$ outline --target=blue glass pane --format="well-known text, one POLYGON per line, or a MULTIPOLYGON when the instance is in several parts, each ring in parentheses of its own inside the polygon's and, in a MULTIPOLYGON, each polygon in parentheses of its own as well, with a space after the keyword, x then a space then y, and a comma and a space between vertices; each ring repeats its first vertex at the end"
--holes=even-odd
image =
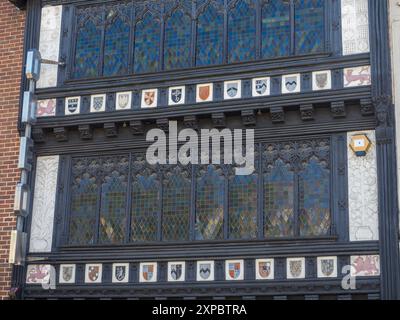
POLYGON ((296 54, 302 54, 319 52, 323 50, 324 42, 324 0, 297 0, 295 7, 295 28, 296 54))
POLYGON ((98 71, 101 47, 101 34, 102 36, 101 28, 97 26, 90 20, 88 20, 84 27, 80 28, 77 34, 76 46, 75 61, 74 78, 81 78, 94 77, 98 75, 98 71))
POLYGON ((69 243, 75 245, 83 245, 94 244, 95 238, 95 231, 98 200, 98 188, 95 177, 91 177, 89 173, 85 172, 73 182, 71 200, 70 224, 69 227, 69 243))
POLYGON ((182 171, 178 166, 172 172, 166 175, 164 179, 163 200, 162 228, 164 241, 168 241, 189 240, 189 223, 190 211, 191 189, 191 181, 182 171))
POLYGON ((225 195, 224 188, 224 179, 219 171, 214 166, 210 165, 200 172, 197 180, 196 201, 196 223, 195 227, 196 235, 196 240, 214 240, 223 238, 224 199, 225 195))
POLYGON ((123 74, 128 72, 129 55, 129 37, 130 29, 128 24, 124 22, 121 18, 117 17, 111 24, 107 25, 105 32, 104 57, 104 65, 103 74, 107 76, 123 74))
MULTIPOLYGON (((224 19, 223 14, 219 12, 214 6, 208 5, 204 12, 198 17, 197 34, 196 57, 196 65, 199 66, 221 64, 223 61, 223 33, 224 19)), ((223 5, 223 1, 220 1, 223 5)))
POLYGON ((291 30, 290 23, 290 6, 288 1, 282 0, 268 1, 263 7, 262 12, 262 57, 266 58, 286 56, 290 54, 290 34, 291 30))
POLYGON ((251 5, 253 0, 239 0, 234 8, 229 11, 228 18, 228 60, 230 63, 234 62, 247 61, 255 59, 256 29, 256 10, 251 5))
POLYGON ((288 237, 294 235, 294 175, 281 160, 277 160, 269 173, 264 175, 264 231, 265 237, 288 237))
POLYGON ((229 237, 232 239, 253 239, 257 237, 257 176, 255 175, 241 176, 237 175, 230 180, 229 189, 229 237))
POLYGON ((147 12, 142 19, 136 24, 135 35, 134 72, 137 73, 154 72, 158 70, 160 54, 160 33, 161 29, 159 20, 155 18, 150 12, 147 12))
POLYGON ((165 26, 164 60, 164 65, 166 70, 176 69, 188 67, 190 66, 190 54, 191 32, 191 18, 182 11, 184 10, 178 9, 167 19, 165 26))
POLYGON ((159 194, 160 187, 156 174, 148 175, 146 173, 135 176, 132 186, 132 198, 131 221, 131 241, 157 241, 157 235, 159 215, 160 193, 159 194))
POLYGON ((299 190, 300 188, 300 208, 300 214, 299 218, 300 222, 300 236, 317 236, 328 235, 330 231, 330 175, 329 170, 325 169, 317 160, 312 159, 305 169, 300 175, 299 190))

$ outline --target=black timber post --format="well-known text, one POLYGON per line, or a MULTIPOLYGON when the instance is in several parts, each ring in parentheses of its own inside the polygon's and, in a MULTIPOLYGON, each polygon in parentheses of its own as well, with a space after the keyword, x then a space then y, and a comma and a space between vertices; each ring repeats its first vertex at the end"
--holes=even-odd
POLYGON ((400 293, 399 238, 398 208, 395 134, 394 106, 392 100, 391 61, 389 35, 388 0, 369 0, 371 53, 372 81, 372 95, 376 113, 377 125, 376 131, 377 147, 379 222, 381 270, 381 299, 386 300, 400 299, 400 293))

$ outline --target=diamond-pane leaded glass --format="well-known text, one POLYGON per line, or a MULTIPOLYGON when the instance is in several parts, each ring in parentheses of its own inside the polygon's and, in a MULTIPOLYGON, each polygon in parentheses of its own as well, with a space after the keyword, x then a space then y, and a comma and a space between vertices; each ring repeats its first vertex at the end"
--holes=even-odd
POLYGON ((295 42, 296 54, 302 54, 319 52, 323 50, 324 40, 324 0, 296 0, 295 9, 295 42))
POLYGON ((317 236, 328 235, 330 231, 330 175, 329 170, 324 168, 322 164, 315 159, 311 159, 305 170, 300 175, 299 187, 300 191, 300 212, 299 216, 300 224, 300 236, 317 236))
POLYGON ((252 239, 257 237, 257 175, 237 175, 230 179, 229 188, 229 237, 232 239, 252 239))
POLYGON ((99 162, 94 159, 88 158, 80 158, 74 160, 72 166, 71 206, 69 226, 69 243, 73 245, 89 245, 95 243, 96 225, 99 201, 99 191, 98 182, 95 176, 95 172, 100 166, 99 162))
POLYGON ((160 185, 156 174, 149 174, 145 173, 135 175, 132 185, 131 234, 131 241, 157 241, 160 203, 160 185))
POLYGON ((125 238, 126 216, 127 175, 120 175, 116 170, 110 174, 112 175, 105 177, 105 183, 102 185, 100 219, 100 243, 122 243, 125 238))
POLYGON ((187 173, 178 167, 176 167, 173 171, 165 176, 163 186, 164 184, 163 195, 163 209, 162 222, 163 240, 168 241, 189 240, 189 224, 190 210, 191 188, 191 183, 187 173))
POLYGON ((86 21, 84 26, 80 27, 77 34, 75 54, 74 75, 77 78, 83 78, 94 77, 99 74, 99 68, 101 48, 101 38, 102 34, 101 27, 97 25, 90 19, 86 21))
POLYGON ((161 29, 159 20, 154 17, 150 12, 147 12, 140 21, 136 24, 135 33, 135 40, 134 63, 134 72, 137 73, 153 72, 157 71, 159 66, 160 50, 160 33, 161 29))
POLYGON ((264 175, 264 231, 265 237, 288 237, 294 235, 294 175, 281 160, 277 160, 270 173, 264 175))
POLYGON ((176 9, 168 19, 165 24, 164 58, 164 66, 166 70, 176 69, 188 67, 190 66, 190 54, 191 32, 191 18, 181 9, 176 9))
POLYGON ((129 57, 129 40, 130 28, 129 24, 124 21, 122 17, 119 17, 115 11, 111 9, 108 13, 108 20, 110 20, 107 24, 105 30, 104 57, 104 62, 103 75, 108 76, 128 73, 129 57))
POLYGON ((224 178, 221 174, 220 170, 216 169, 212 164, 203 169, 205 170, 200 170, 197 180, 196 199, 196 240, 214 240, 223 238, 224 199, 225 195, 224 186, 225 185, 224 178))
POLYGON ((228 15, 228 60, 230 63, 234 62, 247 61, 255 59, 256 33, 256 11, 253 5, 253 0, 238 0, 234 8, 231 8, 228 15))
POLYGON ((291 28, 290 23, 290 5, 288 0, 275 0, 273 1, 269 1, 264 4, 262 11, 262 57, 265 58, 278 57, 290 55, 291 28))
MULTIPOLYGON (((199 15, 197 25, 197 34, 196 57, 196 65, 199 66, 221 64, 223 61, 223 35, 224 17, 222 12, 212 5, 209 4, 204 11, 199 15)), ((216 0, 220 6, 224 4, 222 0, 216 0)))

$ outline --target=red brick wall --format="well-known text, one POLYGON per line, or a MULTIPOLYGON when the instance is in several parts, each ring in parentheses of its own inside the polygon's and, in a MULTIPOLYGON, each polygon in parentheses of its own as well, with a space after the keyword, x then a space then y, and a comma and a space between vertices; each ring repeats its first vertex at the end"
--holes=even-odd
POLYGON ((19 136, 17 128, 22 61, 23 49, 23 37, 25 18, 25 12, 19 10, 6 0, 0 0, 0 300, 8 297, 11 281, 11 268, 8 263, 10 231, 15 228, 15 224, 16 220, 12 211, 15 186, 19 179, 19 172, 17 169, 17 160, 19 151, 18 147, 19 136))

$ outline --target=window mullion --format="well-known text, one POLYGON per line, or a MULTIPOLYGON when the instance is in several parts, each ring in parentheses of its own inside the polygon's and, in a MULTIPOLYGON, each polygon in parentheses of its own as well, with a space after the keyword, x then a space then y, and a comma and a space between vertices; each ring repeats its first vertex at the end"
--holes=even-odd
POLYGON ((102 180, 99 181, 98 192, 97 200, 96 213, 96 219, 94 237, 94 243, 97 244, 101 241, 99 241, 100 237, 100 222, 101 208, 102 184, 102 180))
POLYGON ((125 243, 129 243, 131 238, 130 236, 131 230, 131 216, 132 196, 132 153, 129 153, 129 157, 128 178, 127 194, 126 199, 126 214, 125 243))
POLYGON ((224 3, 224 21, 223 40, 223 62, 221 63, 226 64, 228 61, 228 9, 229 11, 228 4, 228 0, 225 0, 224 3))
POLYGON ((106 19, 106 7, 104 4, 102 12, 101 32, 101 36, 100 55, 100 60, 98 66, 98 75, 101 76, 103 75, 104 57, 105 43, 105 39, 106 19))
POLYGON ((300 185, 300 179, 301 181, 300 174, 300 170, 295 170, 294 179, 294 230, 294 236, 297 237, 300 235, 299 224, 299 220, 300 216, 299 211, 300 205, 300 201, 301 197, 300 194, 302 191, 300 185))
POLYGON ((190 214, 189 229, 190 227, 189 236, 189 240, 194 241, 195 239, 195 222, 196 216, 195 218, 196 212, 196 180, 197 182, 196 171, 197 171, 195 165, 191 164, 191 197, 190 210, 190 214))
POLYGON ((131 7, 130 18, 131 16, 130 23, 130 31, 129 38, 130 36, 129 45, 129 50, 128 57, 129 55, 128 69, 128 73, 133 75, 134 71, 134 62, 135 58, 134 54, 135 42, 135 34, 136 22, 135 18, 136 14, 136 8, 133 2, 131 2, 131 7))
POLYGON ((262 38, 261 34, 262 22, 262 6, 261 1, 263 0, 253 0, 257 2, 254 4, 256 7, 256 60, 260 59, 261 57, 262 38))
POLYGON ((164 182, 164 175, 160 164, 158 164, 157 172, 159 180, 159 200, 158 213, 157 232, 157 240, 160 241, 162 240, 162 223, 163 213, 162 215, 163 207, 163 202, 164 182))
POLYGON ((257 226, 258 234, 257 236, 259 240, 264 238, 264 208, 263 204, 265 195, 264 192, 264 185, 263 181, 264 177, 263 170, 263 160, 262 162, 263 156, 263 144, 258 144, 258 163, 256 167, 256 170, 258 170, 258 180, 257 178, 258 183, 257 190, 258 190, 257 195, 257 202, 258 200, 257 209, 257 220, 258 228, 257 226))
POLYGON ((160 71, 164 70, 164 49, 165 31, 165 3, 161 4, 161 10, 160 23, 161 31, 160 29, 161 34, 160 36, 159 59, 159 63, 158 70, 160 71))
POLYGON ((291 36, 290 51, 291 55, 295 55, 296 53, 295 27, 295 0, 290 0, 290 20, 291 32, 291 36))

